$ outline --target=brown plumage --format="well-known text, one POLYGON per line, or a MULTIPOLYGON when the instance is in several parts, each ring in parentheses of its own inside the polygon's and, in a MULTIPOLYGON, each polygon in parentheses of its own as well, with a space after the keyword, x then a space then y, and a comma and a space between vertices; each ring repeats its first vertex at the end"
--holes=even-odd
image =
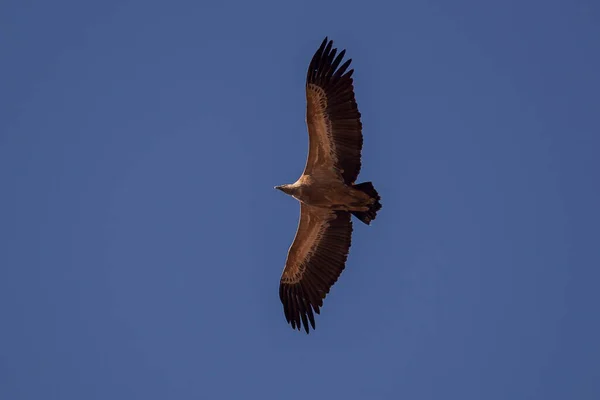
POLYGON ((344 269, 351 244, 352 227, 351 214, 369 225, 381 208, 380 198, 370 181, 354 185, 361 168, 361 153, 363 142, 361 117, 355 100, 352 75, 353 70, 348 70, 351 60, 342 63, 346 51, 338 52, 326 37, 310 62, 306 83, 307 112, 306 120, 309 135, 309 150, 304 173, 295 183, 275 187, 301 201, 300 218, 295 238, 289 250, 285 268, 281 277, 279 294, 283 305, 285 317, 294 329, 304 328, 309 333, 309 325, 315 328, 314 313, 319 314, 324 299, 344 269))

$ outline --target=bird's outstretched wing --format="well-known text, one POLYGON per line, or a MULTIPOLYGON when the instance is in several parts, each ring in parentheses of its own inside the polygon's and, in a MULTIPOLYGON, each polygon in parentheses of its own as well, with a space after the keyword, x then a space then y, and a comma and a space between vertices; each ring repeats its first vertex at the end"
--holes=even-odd
POLYGON ((335 211, 309 206, 301 202, 301 207, 299 223, 295 238, 289 250, 285 268, 281 277, 279 294, 282 302, 286 318, 293 328, 300 330, 302 324, 308 334, 309 322, 313 329, 315 328, 314 312, 318 314, 324 299, 344 269, 351 244, 352 226, 350 213, 343 211, 335 211))
POLYGON ((345 49, 337 55, 337 49, 332 48, 333 43, 326 38, 311 60, 307 74, 306 85, 307 110, 306 120, 309 136, 309 151, 305 167, 304 174, 319 176, 328 176, 334 174, 341 178, 347 184, 353 184, 361 170, 361 153, 363 142, 361 117, 355 99, 352 75, 353 69, 347 70, 352 60, 350 59, 340 65, 345 55, 345 49))

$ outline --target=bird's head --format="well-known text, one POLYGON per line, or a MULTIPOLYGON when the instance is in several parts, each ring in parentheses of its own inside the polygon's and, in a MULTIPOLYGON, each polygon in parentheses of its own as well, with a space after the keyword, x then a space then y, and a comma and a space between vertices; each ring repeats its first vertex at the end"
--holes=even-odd
POLYGON ((289 195, 293 195, 295 189, 293 185, 289 184, 283 184, 285 185, 275 186, 275 189, 281 190, 283 192, 289 195))

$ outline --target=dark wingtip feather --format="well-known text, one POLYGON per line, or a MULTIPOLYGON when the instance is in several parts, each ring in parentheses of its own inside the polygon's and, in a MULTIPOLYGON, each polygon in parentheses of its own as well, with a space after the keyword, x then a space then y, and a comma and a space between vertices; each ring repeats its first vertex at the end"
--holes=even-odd
POLYGON ((315 321, 312 309, 312 308, 309 304, 308 309, 308 318, 313 329, 314 331, 315 327, 315 321))
POLYGON ((336 58, 336 54, 338 49, 333 47, 333 40, 329 40, 328 37, 325 37, 318 49, 314 54, 309 65, 309 69, 307 75, 307 82, 324 85, 331 81, 335 81, 344 75, 345 71, 351 63, 352 59, 350 59, 343 63, 342 67, 338 67, 342 60, 347 50, 343 49, 336 58))

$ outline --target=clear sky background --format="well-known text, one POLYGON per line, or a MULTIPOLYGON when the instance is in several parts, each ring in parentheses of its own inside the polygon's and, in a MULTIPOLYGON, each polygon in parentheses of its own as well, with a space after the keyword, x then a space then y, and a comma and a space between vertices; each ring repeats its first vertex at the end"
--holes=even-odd
POLYGON ((595 1, 294 1, 3 1, 0 7, 0 398, 4 400, 235 399, 558 399, 600 399, 600 187, 600 5, 595 1), (346 270, 326 300, 315 331, 308 335, 287 326, 278 296, 279 277, 298 222, 299 204, 272 186, 294 182, 303 170, 307 148, 304 83, 309 59, 327 34, 354 59, 356 94, 364 125, 363 169, 358 181, 373 180, 385 205, 372 227, 357 223, 346 270))

